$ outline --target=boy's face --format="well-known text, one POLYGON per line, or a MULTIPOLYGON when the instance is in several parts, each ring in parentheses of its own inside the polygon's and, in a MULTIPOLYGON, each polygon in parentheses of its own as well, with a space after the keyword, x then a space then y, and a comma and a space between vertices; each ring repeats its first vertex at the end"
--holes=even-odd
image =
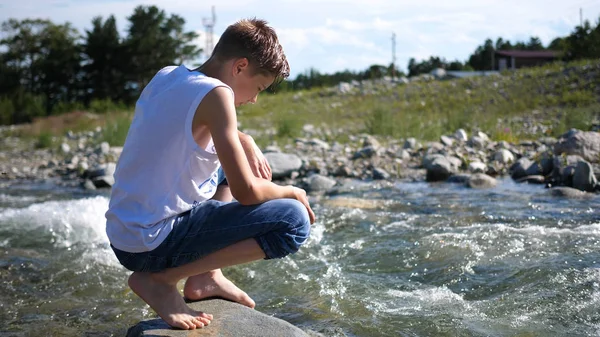
POLYGON ((230 84, 235 94, 235 103, 236 107, 244 104, 256 102, 259 93, 269 87, 274 82, 275 77, 270 75, 266 75, 256 72, 245 58, 234 62, 234 72, 233 70, 234 81, 230 84))

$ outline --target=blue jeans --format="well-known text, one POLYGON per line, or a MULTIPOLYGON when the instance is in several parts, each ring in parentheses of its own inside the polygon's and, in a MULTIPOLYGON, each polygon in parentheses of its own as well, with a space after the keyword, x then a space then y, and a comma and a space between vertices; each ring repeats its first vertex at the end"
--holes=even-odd
POLYGON ((164 241, 155 249, 149 252, 135 253, 121 251, 111 246, 121 264, 131 271, 148 272, 156 272, 190 263, 202 257, 246 239, 254 238, 265 254, 267 259, 282 258, 290 254, 297 252, 301 245, 305 243, 310 233, 310 223, 307 208, 300 202, 293 199, 276 199, 257 205, 245 206, 237 202, 223 202, 215 200, 209 200, 199 204, 190 210, 177 216, 173 229, 164 241))

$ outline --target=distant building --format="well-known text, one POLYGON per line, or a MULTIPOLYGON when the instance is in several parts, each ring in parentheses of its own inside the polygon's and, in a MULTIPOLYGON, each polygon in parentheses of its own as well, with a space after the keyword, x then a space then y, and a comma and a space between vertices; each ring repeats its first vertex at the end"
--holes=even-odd
POLYGON ((495 59, 494 64, 495 69, 502 71, 508 69, 514 69, 537 66, 560 60, 562 54, 558 51, 553 51, 549 50, 539 51, 509 50, 497 50, 494 54, 495 59))

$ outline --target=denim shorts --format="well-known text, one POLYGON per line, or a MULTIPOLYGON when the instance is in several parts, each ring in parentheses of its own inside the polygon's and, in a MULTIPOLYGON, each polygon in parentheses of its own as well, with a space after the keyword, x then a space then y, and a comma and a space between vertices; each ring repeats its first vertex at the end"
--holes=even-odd
POLYGON ((261 204, 248 206, 235 202, 225 202, 214 200, 210 200, 200 203, 190 210, 177 216, 172 231, 162 243, 155 249, 148 252, 136 253, 124 252, 111 246, 121 264, 126 268, 132 271, 147 272, 157 272, 189 263, 209 254, 246 239, 254 238, 264 252, 267 259, 282 258, 297 251, 306 241, 310 234, 310 224, 308 212, 302 203, 293 199, 276 199, 261 204))

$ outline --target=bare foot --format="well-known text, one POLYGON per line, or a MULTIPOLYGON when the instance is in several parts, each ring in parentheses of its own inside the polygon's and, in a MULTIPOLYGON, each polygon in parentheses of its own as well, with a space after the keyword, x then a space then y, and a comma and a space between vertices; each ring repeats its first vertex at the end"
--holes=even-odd
POLYGON ((212 319, 212 315, 199 312, 193 310, 187 306, 176 287, 177 286, 158 281, 156 277, 149 273, 134 272, 129 278, 128 283, 132 290, 140 297, 167 323, 171 326, 183 329, 191 329, 200 328, 209 324, 212 319))
POLYGON ((243 291, 236 286, 222 274, 221 269, 213 270, 213 271, 190 277, 187 280, 184 287, 184 297, 190 300, 198 300, 213 297, 221 297, 241 304, 251 308, 255 308, 255 302, 243 291))

